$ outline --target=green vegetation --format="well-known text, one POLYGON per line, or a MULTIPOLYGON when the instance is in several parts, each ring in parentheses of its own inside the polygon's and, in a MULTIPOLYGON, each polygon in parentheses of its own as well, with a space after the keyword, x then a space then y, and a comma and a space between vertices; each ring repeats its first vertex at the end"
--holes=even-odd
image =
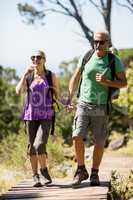
POLYGON ((133 171, 131 170, 128 176, 124 177, 120 175, 120 174, 116 172, 118 171, 112 171, 110 185, 108 196, 108 199, 111 200, 128 200, 133 197, 133 171))
POLYGON ((17 80, 18 82, 18 78, 16 75, 15 69, 7 68, 3 68, 1 65, 0 67, 0 131, 0 139, 7 136, 7 135, 11 134, 11 135, 15 133, 16 134, 18 133, 20 122, 19 117, 20 113, 19 108, 19 97, 16 96, 15 91, 15 87, 17 80))
POLYGON ((119 54, 120 58, 124 59, 122 60, 127 59, 131 56, 133 56, 133 48, 129 48, 131 49, 123 49, 119 50, 119 54))

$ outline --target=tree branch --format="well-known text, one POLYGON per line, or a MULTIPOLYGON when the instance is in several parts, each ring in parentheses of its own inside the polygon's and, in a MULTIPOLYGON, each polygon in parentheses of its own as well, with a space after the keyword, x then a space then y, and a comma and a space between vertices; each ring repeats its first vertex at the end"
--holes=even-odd
POLYGON ((126 0, 126 1, 129 5, 122 3, 121 3, 117 0, 116 1, 116 3, 120 6, 124 7, 128 9, 133 13, 133 4, 130 0, 126 0))
POLYGON ((95 3, 94 2, 93 0, 89 0, 91 4, 92 3, 96 9, 100 12, 101 15, 102 13, 102 12, 100 8, 100 6, 95 3))

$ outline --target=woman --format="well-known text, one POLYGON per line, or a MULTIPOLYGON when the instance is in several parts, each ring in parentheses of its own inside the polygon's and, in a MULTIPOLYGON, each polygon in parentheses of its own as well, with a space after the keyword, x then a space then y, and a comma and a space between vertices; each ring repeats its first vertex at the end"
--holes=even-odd
POLYGON ((46 70, 45 64, 46 62, 46 57, 44 53, 45 52, 38 50, 40 51, 33 52, 35 53, 31 56, 32 64, 27 70, 26 70, 21 79, 16 87, 16 93, 19 95, 23 89, 28 92, 27 93, 27 97, 26 102, 22 116, 22 119, 27 122, 26 123, 28 138, 28 153, 30 156, 30 160, 33 173, 33 175, 34 187, 38 187, 42 186, 38 172, 38 164, 40 164, 40 170, 41 174, 47 181, 45 184, 51 183, 52 181, 48 171, 46 160, 47 155, 46 154, 46 146, 48 139, 51 126, 52 118, 53 114, 52 107, 52 97, 53 93, 56 98, 57 98, 59 89, 58 84, 57 78, 56 78, 55 74, 51 73, 51 77, 53 87, 51 89, 51 85, 49 85, 48 77, 46 73, 51 71, 46 70))

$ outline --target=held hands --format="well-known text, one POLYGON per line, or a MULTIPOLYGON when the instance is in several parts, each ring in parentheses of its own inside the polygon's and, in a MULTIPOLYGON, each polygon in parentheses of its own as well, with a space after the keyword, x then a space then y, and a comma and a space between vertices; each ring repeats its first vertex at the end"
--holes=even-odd
POLYGON ((67 101, 66 108, 67 112, 72 112, 74 108, 74 107, 71 102, 70 98, 69 97, 67 101))

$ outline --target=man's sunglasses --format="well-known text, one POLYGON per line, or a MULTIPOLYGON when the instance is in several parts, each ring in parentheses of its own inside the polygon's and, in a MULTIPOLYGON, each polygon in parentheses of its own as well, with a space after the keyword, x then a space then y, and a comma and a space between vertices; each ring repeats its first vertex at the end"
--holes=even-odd
POLYGON ((31 59, 32 61, 36 59, 37 60, 41 60, 43 57, 39 55, 35 56, 31 56, 31 59))
POLYGON ((96 44, 104 45, 107 40, 102 40, 104 41, 100 40, 94 40, 94 44, 98 45, 96 44))

